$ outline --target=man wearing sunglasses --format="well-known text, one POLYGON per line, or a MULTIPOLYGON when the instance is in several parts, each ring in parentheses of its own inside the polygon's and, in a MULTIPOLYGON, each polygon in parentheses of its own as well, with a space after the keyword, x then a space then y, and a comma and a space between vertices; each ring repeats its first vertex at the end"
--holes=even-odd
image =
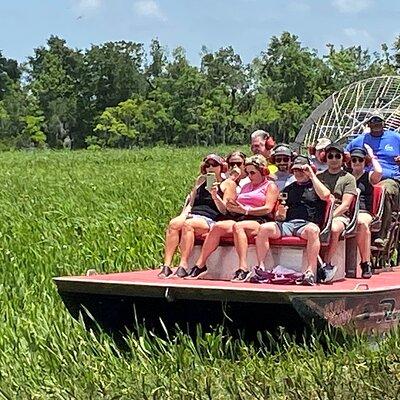
POLYGON ((325 154, 328 170, 316 174, 320 181, 328 188, 335 198, 335 202, 330 239, 327 251, 324 258, 325 264, 321 280, 324 282, 329 282, 334 278, 337 268, 336 266, 332 265, 332 259, 338 244, 339 240, 341 234, 349 223, 350 219, 347 213, 356 194, 356 181, 353 175, 343 170, 344 160, 345 156, 343 148, 337 144, 333 143, 325 148, 325 154))
POLYGON ((382 167, 382 180, 379 184, 385 188, 385 201, 381 229, 374 242, 375 246, 385 247, 387 243, 387 237, 391 222, 392 210, 398 209, 399 203, 400 181, 400 133, 390 130, 384 128, 384 116, 380 111, 376 110, 369 115, 367 120, 367 124, 369 128, 369 133, 368 131, 358 136, 347 145, 346 150, 350 152, 355 148, 364 148, 364 144, 369 145, 372 149, 373 153, 382 167))
POLYGON ((287 186, 295 181, 295 177, 290 170, 291 165, 293 156, 293 152, 289 146, 285 144, 278 144, 273 150, 273 152, 270 158, 271 162, 277 166, 278 171, 273 174, 271 178, 275 179, 275 183, 280 191, 281 191, 287 186))

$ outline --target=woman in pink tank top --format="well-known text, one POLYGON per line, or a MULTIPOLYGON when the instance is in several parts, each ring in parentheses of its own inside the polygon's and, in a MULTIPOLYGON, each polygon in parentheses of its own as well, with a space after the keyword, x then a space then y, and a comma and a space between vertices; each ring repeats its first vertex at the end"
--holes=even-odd
POLYGON ((228 211, 227 219, 216 223, 212 228, 207 236, 196 264, 189 273, 188 279, 195 279, 207 272, 206 262, 211 253, 218 247, 221 237, 228 237, 233 235, 235 247, 239 258, 239 268, 233 277, 232 281, 245 281, 249 276, 249 269, 247 265, 248 236, 252 236, 257 234, 261 223, 272 221, 272 214, 279 195, 279 191, 275 183, 268 179, 269 171, 267 165, 267 160, 261 155, 256 155, 246 159, 245 165, 245 169, 250 181, 242 187, 241 191, 235 200, 229 200, 226 207, 228 211))

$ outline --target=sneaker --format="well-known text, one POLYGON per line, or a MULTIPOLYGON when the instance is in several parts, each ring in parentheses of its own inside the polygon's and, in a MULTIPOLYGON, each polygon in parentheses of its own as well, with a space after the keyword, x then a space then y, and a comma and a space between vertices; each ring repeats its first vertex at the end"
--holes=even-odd
POLYGON ((307 270, 304 275, 303 279, 301 283, 306 286, 314 286, 315 284, 315 276, 312 271, 307 270))
POLYGON ((318 283, 323 282, 325 281, 326 277, 326 272, 323 266, 318 265, 317 270, 317 277, 316 275, 317 281, 318 283))
POLYGON ((166 265, 163 265, 159 268, 161 268, 161 270, 158 275, 159 278, 168 278, 172 273, 172 271, 170 267, 166 265))
POLYGON ((249 277, 251 276, 250 271, 245 271, 241 269, 238 269, 235 273, 233 279, 232 277, 231 282, 244 282, 251 278, 249 277))
POLYGON ((332 281, 336 273, 337 269, 337 267, 329 263, 326 263, 323 268, 324 270, 325 275, 325 279, 320 281, 323 283, 328 283, 332 281))
POLYGON ((183 266, 179 266, 177 270, 175 271, 174 275, 180 278, 184 278, 189 275, 188 274, 187 270, 183 267, 183 266))
POLYGON ((386 246, 388 242, 388 240, 387 239, 377 238, 376 238, 373 243, 373 245, 377 247, 382 248, 386 247, 386 246))
POLYGON ((207 266, 201 267, 195 265, 186 276, 186 279, 197 279, 201 276, 207 273, 207 266))
POLYGON ((360 264, 362 272, 362 278, 364 279, 368 279, 372 277, 372 266, 371 262, 364 262, 360 263, 360 264))

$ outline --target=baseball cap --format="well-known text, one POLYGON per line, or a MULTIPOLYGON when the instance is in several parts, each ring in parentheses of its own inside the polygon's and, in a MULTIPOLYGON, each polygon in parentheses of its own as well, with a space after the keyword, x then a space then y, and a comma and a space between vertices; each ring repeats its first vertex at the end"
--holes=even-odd
POLYGON ((303 166, 307 165, 311 165, 309 158, 305 156, 299 155, 298 157, 297 155, 293 161, 293 164, 291 168, 292 169, 302 169, 303 166))
POLYGON ((322 150, 324 149, 332 143, 330 139, 326 138, 319 138, 316 143, 315 148, 317 150, 322 150))
POLYGON ((344 150, 342 146, 336 143, 332 143, 325 148, 325 152, 328 153, 330 151, 335 150, 343 154, 344 152, 344 150))
POLYGON ((367 156, 367 153, 365 149, 360 147, 356 147, 351 150, 350 155, 353 156, 364 158, 367 156))
POLYGON ((292 156, 292 152, 291 148, 287 145, 283 144, 278 144, 273 150, 273 154, 274 156, 278 155, 282 155, 291 157, 292 156))
POLYGON ((382 121, 386 120, 385 119, 383 113, 379 110, 374 110, 373 113, 372 111, 368 117, 367 122, 374 118, 378 118, 382 121))
POLYGON ((210 160, 214 160, 216 162, 221 165, 223 165, 225 161, 224 160, 222 157, 216 154, 208 154, 203 160, 203 162, 206 162, 210 160))

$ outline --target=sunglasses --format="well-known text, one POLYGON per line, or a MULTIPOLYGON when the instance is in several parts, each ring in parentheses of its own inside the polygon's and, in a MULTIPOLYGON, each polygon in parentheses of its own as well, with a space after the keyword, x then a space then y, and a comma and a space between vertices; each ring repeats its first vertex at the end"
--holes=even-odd
POLYGON ((214 167, 216 167, 221 166, 216 162, 207 161, 206 163, 205 161, 205 168, 214 167))
POLYGON ((342 158, 342 154, 340 153, 330 153, 327 155, 327 159, 331 159, 330 160, 335 158, 336 159, 340 159, 342 158))
POLYGON ((252 171, 247 171, 246 169, 246 172, 247 174, 252 176, 256 174, 257 172, 258 171, 250 170, 252 171))
POLYGON ((275 157, 275 162, 278 163, 285 162, 283 163, 288 163, 290 160, 290 158, 288 157, 275 157))
POLYGON ((360 157, 355 157, 355 156, 351 158, 351 162, 355 163, 359 162, 357 163, 361 163, 365 161, 365 159, 360 157))
POLYGON ((229 162, 228 165, 230 168, 236 167, 234 166, 240 167, 244 164, 243 163, 242 161, 238 162, 240 161, 236 162, 229 162))

